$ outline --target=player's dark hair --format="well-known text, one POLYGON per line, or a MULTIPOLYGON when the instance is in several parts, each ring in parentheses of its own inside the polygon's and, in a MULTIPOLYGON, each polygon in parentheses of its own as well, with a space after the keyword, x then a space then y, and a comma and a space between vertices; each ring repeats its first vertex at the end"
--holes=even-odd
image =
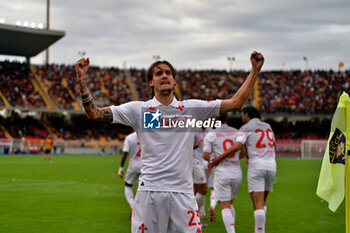
MULTIPOLYGON (((168 66, 169 67, 174 78, 175 80, 176 78, 176 70, 174 68, 168 61, 164 60, 162 61, 157 61, 152 64, 151 65, 146 72, 146 80, 148 84, 149 82, 149 81, 153 80, 153 78, 154 68, 160 66, 158 65, 164 64, 168 66)), ((150 96, 153 97, 154 95, 154 87, 150 87, 150 96)))
POLYGON ((242 109, 243 113, 247 113, 250 118, 251 119, 255 118, 259 118, 260 120, 261 116, 259 110, 252 105, 244 105, 242 109))
POLYGON ((221 121, 222 123, 226 123, 228 118, 228 115, 227 114, 224 114, 220 115, 218 118, 217 116, 217 120, 221 121))

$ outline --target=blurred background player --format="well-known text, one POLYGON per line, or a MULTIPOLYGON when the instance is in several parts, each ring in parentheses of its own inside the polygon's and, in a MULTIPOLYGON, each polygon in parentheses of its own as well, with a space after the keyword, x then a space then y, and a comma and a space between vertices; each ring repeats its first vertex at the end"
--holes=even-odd
MULTIPOLYGON (((205 160, 202 155, 203 160, 203 164, 205 175, 206 173, 207 181, 207 188, 209 188, 210 192, 210 196, 209 215, 209 222, 215 222, 215 208, 217 204, 217 199, 215 198, 214 181, 214 173, 213 169, 209 170, 209 161, 210 161, 214 158, 214 154, 212 153, 210 154, 210 158, 209 160, 205 160)), ((205 135, 212 130, 214 130, 211 128, 207 128, 205 134, 205 135)))
MULTIPOLYGON (((203 158, 210 159, 210 154, 214 152, 214 158, 209 168, 210 171, 211 166, 216 166, 214 173, 214 180, 215 198, 219 201, 222 213, 223 222, 228 233, 235 233, 235 210, 232 203, 237 194, 241 184, 242 178, 242 172, 239 159, 241 151, 239 150, 221 160, 216 159, 236 142, 237 134, 237 129, 230 127, 226 124, 227 119, 227 115, 222 115, 219 119, 222 123, 221 128, 216 129, 206 135, 204 141, 203 158)), ((241 156, 244 157, 245 153, 241 156)))
POLYGON ((255 233, 265 233, 266 212, 267 212, 266 202, 268 194, 273 190, 273 184, 276 172, 275 149, 275 137, 271 127, 269 124, 260 120, 260 113, 253 105, 247 105, 242 108, 242 120, 245 124, 240 128, 237 138, 237 143, 230 148, 219 157, 225 157, 242 148, 245 143, 249 157, 248 172, 247 176, 248 184, 248 191, 250 194, 254 207, 255 233))
POLYGON ((124 192, 126 199, 129 204, 131 209, 130 213, 130 217, 132 216, 132 212, 134 203, 134 196, 132 188, 133 184, 138 181, 141 171, 142 164, 141 159, 141 151, 140 144, 138 140, 136 132, 130 134, 125 138, 124 145, 122 155, 121 164, 118 171, 118 175, 120 178, 124 178, 124 169, 123 169, 128 153, 130 156, 129 162, 125 178, 125 188, 124 192))
POLYGON ((51 160, 51 151, 54 143, 53 138, 49 135, 45 138, 44 143, 44 160, 52 161, 51 160))
MULTIPOLYGON (((254 51, 250 57, 252 68, 247 78, 240 88, 231 98, 212 101, 192 100, 178 101, 174 95, 174 88, 176 81, 176 71, 168 61, 158 61, 152 64, 145 74, 150 88, 153 99, 146 101, 133 101, 117 106, 97 107, 87 86, 85 78, 90 63, 89 59, 82 58, 76 62, 75 67, 80 90, 81 100, 86 114, 90 120, 98 120, 113 123, 120 123, 133 127, 139 137, 142 153, 142 170, 137 193, 135 198, 132 219, 132 232, 134 233, 146 230, 159 233, 170 232, 186 232, 201 233, 201 227, 199 213, 193 192, 192 165, 193 157, 194 133, 189 130, 179 133, 177 128, 170 128, 165 131, 160 129, 146 128, 142 121, 144 114, 152 115, 152 122, 160 117, 161 113, 165 115, 177 114, 177 119, 185 120, 189 114, 196 120, 205 120, 231 111, 240 109, 250 96, 255 82, 264 63, 264 58, 261 53, 254 51)), ((153 123, 148 125, 153 127, 153 123)))
POLYGON ((199 210, 201 219, 202 227, 208 227, 208 225, 203 222, 203 220, 206 216, 205 211, 205 197, 207 190, 207 179, 203 165, 203 160, 202 156, 203 146, 204 133, 204 129, 203 128, 199 130, 201 131, 196 132, 195 137, 195 141, 193 155, 193 177, 194 189, 194 193, 199 210))

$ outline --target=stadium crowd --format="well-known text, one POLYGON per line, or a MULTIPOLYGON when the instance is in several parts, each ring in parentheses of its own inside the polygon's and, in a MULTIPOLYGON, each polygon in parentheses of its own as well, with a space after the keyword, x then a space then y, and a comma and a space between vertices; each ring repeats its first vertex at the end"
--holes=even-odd
MULTIPOLYGON (((4 61, 5 62, 0 62, 0 74, 1 86, 0 90, 2 94, 8 101, 12 106, 27 108, 45 108, 46 106, 44 101, 42 97, 35 88, 28 75, 28 70, 25 64, 21 63, 4 61)), ((4 104, 2 100, 2 105, 4 104)))
POLYGON ((350 92, 350 72, 335 72, 331 70, 329 71, 313 71, 303 72, 299 71, 283 72, 263 72, 259 84, 262 100, 260 110, 267 113, 287 113, 292 114, 297 113, 308 114, 333 113, 337 105, 340 96, 343 90, 350 92))
MULTIPOLYGON (((260 112, 276 114, 282 113, 295 114, 330 114, 334 111, 339 97, 343 90, 350 92, 350 71, 338 72, 330 71, 267 71, 260 74, 259 82, 260 112)), ((131 89, 127 83, 127 76, 129 74, 141 101, 147 99, 149 94, 147 84, 145 80, 145 70, 133 68, 126 72, 118 68, 104 68, 93 66, 88 72, 88 86, 97 104, 101 106, 114 104, 118 105, 132 100, 131 89)), ((179 70, 177 78, 178 88, 182 99, 200 98, 208 100, 227 97, 235 93, 248 73, 241 71, 230 72, 215 70, 204 70, 200 71, 186 70, 179 70)), ((0 62, 1 92, 12 106, 31 108, 46 108, 45 103, 42 96, 35 89, 29 77, 25 64, 13 62, 0 62)), ((53 64, 48 66, 35 66, 31 73, 39 79, 42 85, 59 109, 73 109, 75 102, 80 99, 78 86, 74 83, 75 75, 74 66, 58 65, 53 64)), ((4 101, 0 100, 0 104, 4 107, 4 101)))
MULTIPOLYGON (((74 108, 74 102, 80 99, 79 89, 75 82, 75 72, 73 66, 58 65, 53 64, 49 66, 36 66, 35 73, 41 80, 50 97, 57 104, 59 108, 72 109, 74 108)), ((131 100, 130 90, 126 82, 124 72, 117 68, 106 68, 92 67, 87 74, 88 78, 88 85, 95 100, 97 105, 108 105, 112 103, 116 104, 120 104, 131 100)))
MULTIPOLYGON (((331 115, 334 111, 340 96, 343 90, 350 92, 350 71, 337 72, 330 71, 266 71, 261 73, 259 79, 260 111, 264 114, 326 114, 331 115)), ((1 93, 0 108, 5 108, 4 97, 13 107, 32 108, 47 108, 42 96, 35 89, 30 76, 35 77, 51 99, 56 104, 57 110, 68 109, 73 109, 75 104, 80 101, 79 89, 75 81, 74 67, 65 65, 33 66, 29 69, 21 62, 0 62, 1 93)), ((123 133, 119 133, 108 124, 90 122, 82 116, 73 117, 70 122, 64 120, 64 117, 51 114, 42 122, 33 118, 27 119, 14 114, 11 118, 0 118, 0 126, 7 130, 13 138, 29 137, 40 138, 46 138, 49 129, 57 138, 68 139, 83 139, 92 138, 97 139, 102 135, 108 135, 113 139, 126 137, 123 133)), ((93 66, 88 72, 88 85, 97 105, 118 105, 132 100, 131 89, 126 81, 128 76, 133 83, 140 100, 145 100, 149 98, 149 90, 145 78, 145 70, 132 68, 126 72, 118 68, 104 68, 93 66)), ((199 98, 209 100, 228 97, 235 93, 248 73, 241 71, 230 72, 214 70, 178 70, 177 85, 178 91, 183 99, 199 98)), ((277 138, 324 138, 328 136, 328 130, 330 122, 309 120, 294 123, 288 122, 276 122, 270 121, 277 138), (327 129, 325 131, 319 130, 323 128, 327 129), (309 126, 305 128, 305 122, 309 126)), ((0 137, 7 137, 1 128, 0 137)), ((130 132, 126 130, 126 134, 130 132)))

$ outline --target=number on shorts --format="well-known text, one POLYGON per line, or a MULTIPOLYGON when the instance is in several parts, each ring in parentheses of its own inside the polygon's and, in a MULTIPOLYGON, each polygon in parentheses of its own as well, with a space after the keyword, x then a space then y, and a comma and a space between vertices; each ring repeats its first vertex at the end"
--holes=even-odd
POLYGON ((254 132, 257 133, 261 133, 261 135, 257 143, 256 144, 256 148, 266 148, 266 144, 263 144, 262 142, 266 134, 266 137, 268 140, 269 141, 268 144, 269 147, 273 148, 274 144, 274 139, 270 137, 270 133, 274 134, 273 133, 271 129, 267 129, 265 134, 264 130, 258 129, 254 132))
MULTIPOLYGON (((223 148, 225 152, 232 146, 234 145, 234 142, 230 139, 225 139, 223 142, 223 148), (227 145, 228 142, 230 144, 228 148, 226 145, 227 145)), ((233 154, 229 155, 228 158, 233 158, 235 154, 234 152, 233 154)))
POLYGON ((189 221, 188 226, 194 226, 202 224, 199 222, 200 223, 195 223, 194 220, 195 216, 199 217, 197 218, 200 219, 199 210, 196 210, 196 214, 195 215, 194 211, 188 211, 187 214, 191 215, 191 217, 189 221))

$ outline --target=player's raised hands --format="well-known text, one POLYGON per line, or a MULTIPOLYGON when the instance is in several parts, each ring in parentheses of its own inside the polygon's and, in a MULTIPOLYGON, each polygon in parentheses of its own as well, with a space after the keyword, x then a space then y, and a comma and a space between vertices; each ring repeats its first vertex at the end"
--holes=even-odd
POLYGON ((264 63, 264 58, 262 54, 256 51, 254 51, 251 55, 250 59, 253 67, 254 68, 258 70, 256 71, 260 71, 264 63))
POLYGON ((82 58, 76 62, 75 65, 75 69, 78 80, 78 81, 83 80, 88 69, 90 62, 89 58, 82 58))

